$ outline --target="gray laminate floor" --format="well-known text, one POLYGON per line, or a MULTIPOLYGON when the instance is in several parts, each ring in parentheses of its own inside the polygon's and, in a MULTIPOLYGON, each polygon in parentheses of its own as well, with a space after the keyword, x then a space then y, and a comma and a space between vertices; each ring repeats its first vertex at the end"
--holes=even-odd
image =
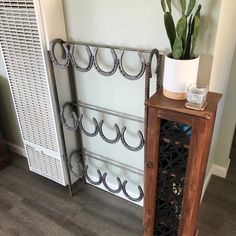
POLYGON ((94 188, 88 185, 80 185, 79 193, 71 198, 64 187, 27 170, 26 162, 26 158, 15 158, 12 164, 0 172, 0 236, 16 235, 25 236, 68 236, 72 235, 85 236, 111 236, 116 235, 133 236, 142 235, 142 218, 143 212, 142 208, 135 205, 105 192, 94 188))
MULTIPOLYGON (((38 175, 28 171, 25 158, 14 158, 11 165, 0 172, 0 236, 47 236, 68 236, 72 235, 85 236, 142 236, 143 229, 142 220, 143 212, 142 208, 126 201, 87 185, 82 187, 78 187, 79 193, 71 199, 65 188, 38 175)), ((228 176, 225 180, 213 176, 202 204, 199 220, 200 232, 200 236, 227 236, 236 235, 236 155, 233 162, 228 176)))
POLYGON ((236 147, 233 147, 231 151, 231 162, 229 170, 226 179, 223 179, 219 177, 213 176, 208 187, 201 206, 199 218, 199 227, 201 232, 199 236, 236 236, 236 147))

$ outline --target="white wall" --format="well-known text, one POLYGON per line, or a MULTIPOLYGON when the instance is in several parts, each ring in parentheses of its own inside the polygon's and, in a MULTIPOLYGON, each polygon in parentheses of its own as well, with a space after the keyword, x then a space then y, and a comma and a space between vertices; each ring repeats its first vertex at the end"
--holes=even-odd
MULTIPOLYGON (((156 47, 163 51, 169 49, 169 43, 167 39, 163 22, 163 12, 160 5, 160 1, 154 0, 132 0, 128 1, 122 0, 118 1, 110 0, 99 0, 101 1, 89 0, 85 1, 81 0, 64 0, 64 4, 68 35, 69 39, 74 40, 86 41, 88 42, 114 45, 119 46, 128 46, 138 48, 152 48, 156 47)), ((221 0, 213 0, 205 1, 199 1, 202 5, 202 28, 199 43, 198 51, 202 54, 209 54, 213 56, 214 45, 221 0)))
MULTIPOLYGON (((156 47, 161 51, 169 51, 169 42, 167 38, 163 22, 163 13, 159 0, 131 0, 127 1, 123 0, 118 1, 106 0, 102 0, 98 1, 94 0, 64 0, 64 8, 68 40, 73 41, 78 41, 127 47, 151 49, 156 47)), ((136 83, 121 79, 119 75, 114 76, 111 78, 104 78, 98 74, 94 69, 87 73, 80 73, 76 72, 77 77, 79 98, 84 102, 111 109, 139 116, 143 116, 143 95, 144 85, 142 80, 136 83)), ((219 14, 220 12, 221 0, 202 1, 202 25, 197 50, 201 57, 199 73, 199 81, 208 85, 210 78, 211 70, 214 53, 219 14)), ((105 156, 110 156, 118 161, 142 170, 143 168, 143 151, 135 154, 123 151, 123 147, 118 145, 108 145, 104 147, 104 143, 98 139, 94 140, 88 139, 85 136, 84 141, 85 147, 105 156)), ((134 133, 137 128, 143 129, 138 125, 132 128, 134 133)), ((105 60, 106 64, 110 65, 109 60, 105 60)), ((132 125, 127 124, 127 127, 132 127, 132 125)), ((105 58, 109 57, 105 54, 105 58)), ((93 115, 88 114, 89 117, 93 115)))
MULTIPOLYGON (((104 0, 97 1, 93 0, 82 1, 84 0, 64 0, 64 5, 67 24, 68 37, 71 40, 114 45, 121 46, 126 46, 138 48, 157 48, 162 51, 169 51, 169 42, 167 38, 163 22, 163 13, 160 2, 159 0, 131 0, 127 1, 123 0, 120 1, 104 0)), ((199 71, 199 82, 203 84, 208 84, 210 79, 216 33, 220 8, 221 0, 210 0, 206 1, 202 0, 197 2, 202 3, 202 22, 201 31, 197 47, 197 53, 201 55, 199 71)), ((175 5, 178 0, 174 0, 175 5)))
POLYGON ((233 61, 232 63, 228 86, 227 88, 227 92, 225 96, 224 107, 223 106, 222 118, 220 124, 219 133, 217 141, 215 156, 214 163, 219 166, 226 168, 228 167, 230 152, 235 129, 236 115, 236 109, 234 109, 235 105, 236 97, 235 88, 236 90, 236 44, 233 45, 235 46, 234 53, 233 61))
POLYGON ((227 167, 229 156, 229 149, 231 144, 233 131, 234 130, 235 118, 233 110, 234 108, 229 106, 234 102, 235 95, 234 89, 236 88, 235 83, 235 71, 236 70, 232 69, 232 78, 230 86, 229 85, 231 66, 234 69, 235 65, 232 66, 233 54, 234 54, 236 38, 236 29, 233 23, 235 19, 236 5, 235 0, 230 0, 226 1, 222 1, 221 12, 220 11, 219 23, 215 46, 213 63, 211 77, 210 86, 210 90, 224 94, 219 105, 218 110, 212 144, 211 149, 210 157, 208 167, 208 171, 211 168, 216 156, 215 163, 223 167, 227 167), (227 93, 227 88, 229 87, 228 96, 227 93))
MULTIPOLYGON (((131 0, 127 1, 123 0, 118 1, 106 0, 102 0, 98 1, 94 0, 64 0, 64 4, 67 27, 68 37, 71 40, 114 45, 119 46, 126 46, 138 48, 146 48, 148 49, 156 47, 162 51, 168 50, 169 46, 168 40, 166 36, 163 21, 163 13, 161 9, 159 0, 131 0)), ((218 46, 215 47, 215 42, 219 15, 221 4, 221 0, 209 0, 207 1, 201 0, 202 8, 202 24, 200 36, 198 43, 197 51, 201 56, 200 68, 199 72, 200 80, 207 84, 209 81, 214 53, 214 50, 217 51, 218 46)), ((8 141, 17 145, 22 146, 22 142, 20 138, 18 126, 14 117, 9 93, 9 89, 6 84, 1 86, 2 96, 1 102, 7 109, 3 116, 5 118, 2 122, 8 136, 5 133, 5 137, 8 141)), ((5 81, 6 75, 2 65, 2 61, 0 58, 0 69, 1 81, 5 81)), ((219 80, 226 86, 222 80, 223 76, 217 76, 216 70, 211 77, 214 82, 219 80)), ((218 32, 217 41, 221 40, 224 45, 222 35, 218 32)), ((213 68, 221 68, 221 64, 217 63, 213 68)), ((130 97, 136 97, 135 92, 132 91, 130 97)), ((212 90, 217 89, 217 86, 211 85, 212 90)), ((214 62, 220 62, 220 58, 214 62)), ((214 141, 212 145, 217 145, 214 141)), ((227 2, 232 3, 233 0, 227 2)), ((213 157, 213 151, 211 156, 213 157)))

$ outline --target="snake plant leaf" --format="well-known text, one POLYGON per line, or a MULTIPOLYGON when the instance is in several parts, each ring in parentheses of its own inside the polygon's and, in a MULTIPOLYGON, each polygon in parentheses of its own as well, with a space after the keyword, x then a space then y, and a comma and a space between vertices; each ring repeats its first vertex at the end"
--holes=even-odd
POLYGON ((196 42, 199 34, 200 26, 200 18, 201 4, 198 5, 197 9, 194 14, 193 11, 196 5, 196 0, 177 0, 181 8, 180 18, 175 25, 172 14, 172 0, 161 0, 161 5, 164 12, 164 21, 167 34, 170 44, 172 52, 172 57, 175 59, 190 59, 194 58, 194 51, 196 46, 196 42))
POLYGON ((161 0, 161 5, 164 12, 166 12, 166 0, 161 0))
POLYGON ((176 35, 176 33, 174 21, 172 16, 171 13, 167 12, 165 12, 164 17, 165 29, 166 27, 167 36, 168 36, 171 47, 172 51, 173 50, 173 46, 175 41, 176 35))
POLYGON ((171 0, 166 0, 167 5, 170 13, 172 13, 171 0))
POLYGON ((192 41, 191 51, 190 54, 191 58, 194 58, 194 52, 196 44, 197 38, 199 34, 200 28, 200 19, 198 15, 197 14, 194 18, 194 24, 193 28, 192 41))
POLYGON ((194 19, 196 15, 197 16, 200 18, 201 4, 199 4, 195 14, 194 17, 194 19))
POLYGON ((185 44, 184 47, 184 54, 183 58, 185 59, 189 59, 190 57, 191 41, 191 36, 193 31, 192 28, 193 24, 192 23, 192 18, 193 16, 192 13, 189 19, 188 26, 188 31, 185 44))
POLYGON ((196 0, 190 0, 189 2, 187 11, 186 16, 188 17, 191 13, 192 12, 194 7, 196 3, 196 0))
POLYGON ((186 0, 180 0, 180 3, 182 11, 182 15, 185 15, 186 7, 186 0))
POLYGON ((188 27, 187 28, 187 23, 186 21, 186 26, 182 36, 183 48, 184 50, 186 42, 187 31, 188 27))
POLYGON ((176 59, 180 59, 183 53, 183 46, 182 39, 177 37, 176 37, 173 48, 173 58, 176 59))
POLYGON ((186 32, 187 24, 187 18, 186 16, 182 16, 178 22, 177 21, 176 31, 177 35, 179 38, 183 38, 184 36, 184 32, 186 32))

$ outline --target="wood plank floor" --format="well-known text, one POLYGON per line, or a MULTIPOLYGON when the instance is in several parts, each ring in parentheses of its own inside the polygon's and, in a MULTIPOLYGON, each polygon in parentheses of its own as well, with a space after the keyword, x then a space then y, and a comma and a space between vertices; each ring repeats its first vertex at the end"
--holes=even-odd
MULTIPOLYGON (((80 185, 77 190, 79 193, 71 199, 65 188, 43 177, 28 171, 25 158, 14 158, 14 160, 11 165, 0 172, 0 236, 68 236, 72 235, 85 236, 142 236, 143 230, 143 209, 133 204, 105 192, 86 185, 80 185)), ((199 220, 200 236, 232 236, 236 234, 236 166, 232 164, 229 175, 226 180, 224 180, 213 176, 202 204, 199 220)), ((236 160, 232 163, 236 164, 236 160)))
POLYGON ((226 179, 223 179, 219 177, 213 176, 208 187, 202 203, 200 211, 199 220, 200 236, 236 236, 236 147, 233 147, 231 151, 231 162, 229 170, 226 179))
POLYGON ((64 187, 27 170, 25 158, 18 158, 8 167, 0 172, 0 236, 14 235, 31 236, 42 236, 46 235, 55 236, 59 235, 64 236, 76 235, 83 236, 103 236, 122 235, 133 236, 142 235, 143 228, 142 225, 142 218, 143 212, 142 208, 117 197, 112 196, 104 191, 96 189, 88 185, 80 185, 79 193, 71 198, 64 187))

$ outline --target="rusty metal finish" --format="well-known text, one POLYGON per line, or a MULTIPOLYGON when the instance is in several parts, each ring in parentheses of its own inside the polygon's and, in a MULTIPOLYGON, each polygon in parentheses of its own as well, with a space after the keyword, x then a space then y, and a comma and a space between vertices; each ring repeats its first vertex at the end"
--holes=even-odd
POLYGON ((104 135, 102 127, 103 127, 104 121, 105 120, 102 120, 98 123, 97 119, 94 116, 92 119, 94 126, 94 130, 93 132, 89 132, 85 130, 82 123, 83 119, 83 114, 79 114, 79 119, 77 114, 76 113, 76 107, 78 107, 78 105, 70 102, 66 102, 62 107, 61 112, 61 123, 68 129, 74 131, 78 130, 78 129, 82 131, 82 133, 89 137, 95 137, 98 133, 102 139, 106 142, 112 144, 116 143, 120 140, 122 141, 121 142, 128 150, 136 152, 137 151, 141 150, 144 146, 145 143, 143 135, 141 131, 139 129, 137 132, 140 141, 138 145, 134 147, 130 146, 127 142, 125 138, 125 132, 127 128, 124 126, 121 130, 115 122, 114 127, 116 135, 114 139, 109 139, 104 135), (70 116, 73 120, 73 126, 68 124, 65 117, 65 110, 67 107, 70 108, 71 116, 70 116))
POLYGON ((129 80, 136 80, 140 79, 143 75, 145 71, 146 67, 145 59, 144 58, 143 53, 152 53, 152 51, 144 50, 131 49, 119 47, 113 47, 109 46, 92 44, 84 43, 74 43, 66 42, 61 39, 54 39, 50 44, 50 56, 53 63, 58 67, 64 69, 68 68, 69 64, 70 64, 78 70, 82 72, 87 72, 91 69, 93 65, 98 72, 99 73, 104 76, 110 76, 114 74, 118 68, 123 77, 129 80), (136 75, 132 75, 127 73, 124 68, 123 62, 123 58, 126 51, 137 52, 138 54, 141 65, 140 71, 136 75), (113 68, 109 71, 105 71, 99 66, 98 59, 98 54, 100 48, 109 49, 113 59, 113 68), (87 67, 83 68, 77 63, 75 59, 74 52, 75 45, 84 46, 86 49, 89 59, 87 67), (64 51, 65 57, 65 63, 60 63, 55 53, 55 47, 58 43, 64 51), (118 57, 117 51, 121 51, 120 57, 118 57), (91 50, 92 47, 96 50, 91 50))
MULTIPOLYGON (((77 150, 73 150, 69 156, 68 162, 69 168, 73 175, 80 178, 84 177, 87 181, 93 185, 97 186, 103 184, 103 185, 106 189, 107 190, 112 193, 119 193, 122 191, 125 197, 131 201, 136 202, 142 201, 144 194, 142 187, 139 184, 137 187, 139 193, 138 197, 134 197, 129 195, 127 191, 127 186, 128 182, 127 180, 121 181, 120 177, 116 177, 117 182, 117 186, 116 189, 112 189, 107 183, 106 179, 108 174, 107 172, 102 173, 98 168, 97 170, 98 178, 95 180, 90 177, 88 173, 89 166, 87 165, 86 164, 84 168, 83 166, 81 156, 85 155, 86 156, 88 155, 77 150), (78 156, 79 170, 79 174, 75 173, 71 164, 72 158, 77 158, 78 156)), ((122 168, 118 165, 114 165, 113 163, 108 163, 120 168, 122 168)), ((100 159, 98 160, 100 160, 104 162, 104 160, 100 159)), ((128 169, 130 168, 125 168, 128 169)))
POLYGON ((70 53, 68 47, 62 39, 56 39, 51 42, 50 43, 50 48, 49 55, 51 59, 51 60, 53 63, 54 64, 58 67, 64 69, 68 68, 68 67, 70 63, 70 53), (65 61, 65 63, 63 63, 63 64, 59 62, 55 54, 55 47, 58 43, 64 51, 64 52, 66 56, 65 61))
MULTIPOLYGON (((70 170, 68 162, 67 149, 66 145, 64 132, 62 123, 60 123, 59 128, 60 137, 62 148, 62 153, 64 161, 66 165, 66 172, 68 180, 68 188, 70 196, 72 197, 73 195, 72 183, 70 174, 70 170)), ((58 94, 56 81, 54 72, 52 64, 49 60, 49 67, 51 75, 52 84, 53 90, 53 94, 55 102, 55 107, 58 115, 59 113, 60 115, 60 106, 58 94)))
POLYGON ((126 72, 123 65, 123 59, 125 52, 126 51, 123 51, 119 60, 119 69, 122 75, 127 79, 132 80, 136 80, 140 79, 143 75, 145 71, 145 61, 143 56, 141 52, 138 52, 138 55, 141 63, 141 67, 139 73, 135 75, 131 75, 126 72))
POLYGON ((73 67, 82 72, 87 72, 91 69, 93 65, 94 59, 91 49, 87 45, 83 46, 85 47, 89 58, 89 62, 87 66, 88 67, 83 68, 77 63, 75 59, 74 52, 75 47, 74 45, 70 45, 70 49, 69 53, 71 64, 72 62, 73 67))
POLYGON ((113 68, 109 71, 108 72, 101 69, 98 63, 98 58, 97 60, 99 49, 100 48, 96 48, 94 56, 93 55, 94 61, 94 65, 96 69, 101 75, 105 76, 109 76, 113 75, 116 71, 118 67, 119 62, 118 59, 117 55, 114 49, 110 49, 111 54, 113 59, 113 68))
MULTIPOLYGON (((116 143, 120 140, 124 147, 131 151, 138 151, 142 149, 145 143, 143 134, 139 129, 137 132, 140 142, 137 146, 130 146, 125 139, 125 135, 126 127, 119 127, 115 122, 114 126, 115 134, 113 139, 107 138, 103 131, 104 120, 100 120, 99 123, 95 117, 91 118, 94 125, 94 132, 88 132, 83 125, 83 114, 80 113, 79 108, 79 103, 77 97, 76 81, 73 68, 81 72, 89 72, 93 66, 96 69, 98 73, 104 76, 111 76, 118 70, 124 78, 133 81, 141 79, 145 72, 145 101, 150 97, 150 80, 152 77, 152 65, 153 57, 155 56, 157 60, 157 67, 156 71, 157 75, 157 87, 159 88, 160 83, 158 78, 159 74, 159 65, 160 59, 158 49, 148 50, 138 49, 94 44, 79 42, 68 42, 61 39, 55 39, 50 44, 49 56, 50 56, 52 64, 62 69, 68 69, 71 94, 71 102, 66 102, 62 107, 60 112, 61 124, 72 131, 80 130, 81 132, 89 137, 95 137, 98 133, 105 142, 112 144, 116 143), (131 74, 127 72, 124 66, 124 57, 126 52, 132 52, 138 55, 140 63, 140 68, 137 73, 131 74), (111 53, 113 65, 111 69, 107 71, 103 70, 99 64, 98 55, 100 49, 108 49, 111 53), (82 46, 86 51, 88 59, 88 63, 82 67, 79 60, 76 59, 75 50, 75 46, 82 46), (61 48, 63 56, 58 56, 55 52, 56 46, 61 48), (66 119, 65 110, 69 109, 70 122, 66 119), (146 56, 148 56, 148 61, 146 62, 146 56)), ((113 189, 109 187, 106 181, 107 174, 106 172, 102 174, 100 170, 97 170, 98 176, 99 177, 97 181, 91 179, 88 174, 88 166, 84 166, 84 156, 81 150, 72 152, 67 161, 67 168, 72 174, 76 175, 71 164, 76 153, 80 153, 80 158, 78 159, 79 165, 79 172, 76 177, 81 177, 81 176, 93 185, 98 185, 103 184, 107 190, 113 193, 119 193, 121 190, 127 198, 132 201, 137 202, 142 200, 144 196, 141 186, 138 186, 139 194, 137 198, 130 196, 126 190, 127 180, 121 181, 119 177, 117 177, 118 187, 113 189), (83 167, 83 174, 81 174, 81 170, 83 167)), ((127 119, 143 123, 142 119, 138 117, 128 117, 127 119)), ((119 117, 126 117, 126 115, 120 114, 116 114, 113 112, 104 112, 107 114, 112 115, 116 115, 119 117)), ((145 110, 145 119, 146 121, 147 114, 145 110)), ((98 110, 97 108, 93 108, 93 110, 98 110)))

